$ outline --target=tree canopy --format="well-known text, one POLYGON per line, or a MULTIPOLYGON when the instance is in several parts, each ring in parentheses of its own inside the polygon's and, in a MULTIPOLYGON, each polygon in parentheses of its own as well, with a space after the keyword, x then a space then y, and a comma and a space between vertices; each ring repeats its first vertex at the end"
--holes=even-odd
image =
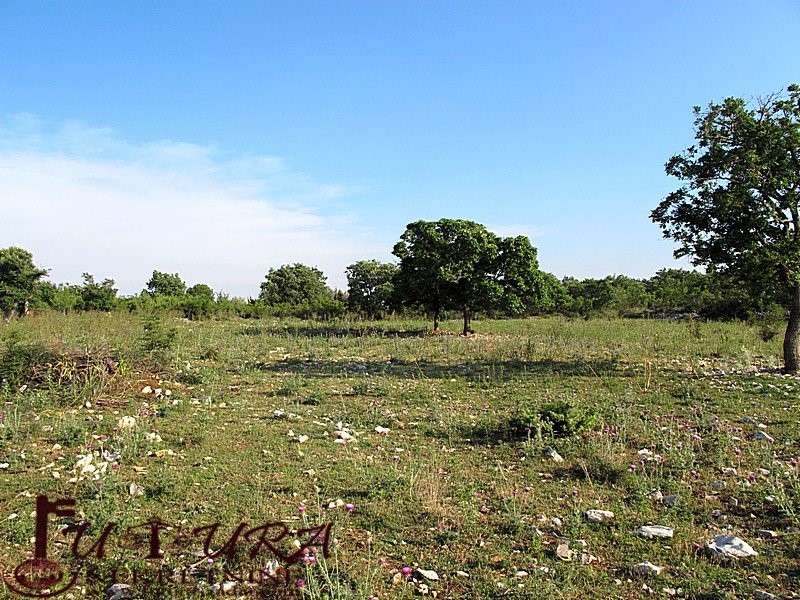
POLYGON ((26 305, 33 296, 35 287, 38 281, 47 275, 47 271, 36 267, 33 261, 33 255, 20 247, 12 247, 0 249, 0 308, 6 320, 16 311, 20 314, 24 314, 26 305))
POLYGON ((438 329, 439 319, 443 310, 453 309, 461 312, 464 320, 463 333, 469 333, 471 316, 474 311, 500 307, 511 312, 520 312, 540 296, 543 288, 535 251, 527 237, 500 238, 480 224, 465 220, 442 219, 434 222, 420 221, 409 224, 392 252, 400 259, 399 270, 395 278, 396 293, 405 303, 423 307, 434 313, 434 329, 438 329))
POLYGON ((398 270, 398 265, 390 263, 382 263, 376 260, 363 260, 347 266, 346 273, 348 283, 347 298, 348 307, 352 310, 360 312, 371 318, 390 311, 393 300, 394 288, 394 278, 398 270))
POLYGON ((186 284, 181 278, 178 273, 170 274, 154 270, 150 279, 146 284, 148 293, 152 296, 183 296, 186 292, 186 284))
POLYGON ((789 320, 784 341, 784 358, 787 371, 797 372, 800 367, 800 188, 800 86, 791 85, 785 94, 774 94, 749 104, 741 98, 729 98, 720 103, 710 103, 706 109, 695 107, 695 144, 666 162, 666 172, 682 181, 684 185, 667 196, 651 214, 652 220, 660 225, 665 236, 678 242, 675 257, 689 256, 694 264, 723 273, 761 289, 773 287, 779 290, 790 309, 789 320))
POLYGON ((276 269, 272 267, 266 275, 265 281, 261 283, 260 300, 270 306, 283 305, 306 306, 322 305, 330 300, 328 289, 325 284, 326 278, 321 270, 299 263, 292 265, 284 265, 276 269))

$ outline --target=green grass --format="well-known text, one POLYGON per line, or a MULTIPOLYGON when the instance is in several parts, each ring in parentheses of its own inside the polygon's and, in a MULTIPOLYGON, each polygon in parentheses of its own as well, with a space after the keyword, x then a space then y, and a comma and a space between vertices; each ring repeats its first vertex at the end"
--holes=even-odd
MULTIPOLYGON (((164 316, 161 323, 126 314, 61 316, 41 315, 0 329, 0 352, 12 338, 31 347, 115 357, 123 367, 112 376, 58 387, 51 382, 3 388, 0 469, 0 562, 8 573, 32 551, 35 495, 76 498, 78 511, 96 528, 86 535, 94 541, 105 522, 115 522, 121 531, 159 517, 173 528, 161 534, 166 556, 160 561, 144 561, 134 536, 98 564, 129 569, 179 568, 197 562, 203 539, 191 535, 192 528, 218 523, 217 548, 243 523, 333 524, 330 558, 291 568, 289 586, 238 587, 233 595, 249 597, 412 598, 420 585, 400 572, 404 566, 436 570, 441 580, 425 584, 441 598, 643 598, 679 587, 684 597, 747 597, 760 588, 785 597, 800 592, 800 478, 799 379, 778 373, 780 340, 763 341, 757 328, 741 324, 648 321, 539 319, 474 322, 478 335, 460 338, 458 321, 444 323, 445 335, 429 335, 423 321, 313 323, 290 319, 185 321, 164 316), (550 406, 582 407, 597 420, 577 435, 559 436, 519 426, 520 420, 550 406), (728 565, 697 551, 719 532, 734 532, 760 552, 755 558, 728 565), (640 539, 631 532, 645 523, 673 526, 676 537, 665 542, 640 539), (661 576, 646 580, 630 576, 630 566, 646 560, 667 568, 661 576), (612 510, 617 518, 609 524, 588 523, 583 513, 591 507, 612 510), (93 452, 98 473, 76 473, 75 464, 93 452), (758 427, 742 418, 763 422, 774 443, 751 439, 758 427), (569 543, 577 558, 567 563, 555 555, 558 544, 569 543), (654 499, 653 491, 679 496, 673 508, 654 499), (356 439, 340 445, 334 432, 344 429, 356 439), (544 453, 553 446, 566 460, 557 464, 544 453), (778 532, 774 541, 758 537, 760 528, 778 532), (135 417, 135 426, 124 426, 123 417, 135 417)), ((205 587, 169 583, 134 587, 139 597, 203 597, 205 587)), ((51 517, 51 553, 65 558, 75 534, 63 536, 51 517)), ((102 597, 102 584, 83 580, 87 597, 102 597)))

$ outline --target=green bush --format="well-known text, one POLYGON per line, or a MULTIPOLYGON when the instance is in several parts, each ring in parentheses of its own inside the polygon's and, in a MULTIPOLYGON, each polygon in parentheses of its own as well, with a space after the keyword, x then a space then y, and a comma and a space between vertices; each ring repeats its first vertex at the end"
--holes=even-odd
POLYGON ((144 332, 142 338, 142 345, 144 349, 149 352, 156 350, 166 350, 171 349, 174 344, 177 333, 177 329, 173 327, 169 327, 165 326, 160 316, 154 312, 145 316, 142 320, 144 332))
POLYGON ((0 386, 14 389, 18 388, 29 380, 36 367, 49 364, 56 360, 56 354, 49 348, 43 344, 24 341, 18 333, 14 332, 9 335, 0 351, 0 386))
POLYGON ((550 435, 557 437, 565 437, 580 434, 590 430, 596 425, 598 418, 596 411, 590 407, 582 406, 566 400, 560 400, 547 403, 537 409, 523 408, 517 417, 512 420, 512 426, 519 431, 529 432, 534 436, 550 435))

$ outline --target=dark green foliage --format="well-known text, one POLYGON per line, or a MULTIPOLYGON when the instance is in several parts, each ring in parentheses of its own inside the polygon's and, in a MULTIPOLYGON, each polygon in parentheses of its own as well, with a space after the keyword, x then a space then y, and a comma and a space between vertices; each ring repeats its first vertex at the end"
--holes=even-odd
POLYGON ((595 410, 566 400, 560 400, 547 403, 538 408, 525 408, 520 411, 519 415, 512 420, 512 426, 518 431, 537 437, 548 435, 556 437, 563 437, 580 434, 591 430, 597 424, 598 416, 595 410))
POLYGON ((169 350, 174 344, 177 333, 177 328, 166 326, 159 315, 155 313, 151 313, 142 318, 143 329, 142 344, 143 349, 149 352, 156 350, 169 350))
POLYGON ((382 263, 376 260, 363 260, 347 266, 346 273, 348 282, 347 305, 350 310, 361 313, 370 318, 391 312, 393 308, 394 284, 394 278, 398 270, 398 266, 391 263, 382 263))
POLYGON ((695 106, 695 143, 684 152, 673 157, 666 163, 666 172, 682 181, 682 186, 667 196, 651 214, 652 220, 660 225, 665 236, 678 242, 676 257, 689 256, 695 264, 707 266, 716 272, 728 275, 756 290, 779 289, 790 309, 789 323, 784 341, 784 360, 788 371, 797 372, 800 368, 800 162, 800 86, 791 85, 785 96, 771 95, 750 106, 741 98, 729 98, 719 104, 711 103, 705 110, 695 106))
POLYGON ((31 253, 21 248, 15 247, 0 249, 0 311, 7 318, 15 312, 24 314, 27 303, 32 299, 37 282, 43 277, 47 275, 47 271, 36 267, 31 253))
POLYGON ((205 284, 199 283, 190 287, 186 290, 186 294, 198 298, 202 298, 210 301, 214 301, 214 292, 212 288, 205 284))
POLYGON ((462 314, 464 321, 463 334, 468 334, 471 316, 476 310, 501 309, 513 313, 521 313, 542 302, 545 288, 538 265, 535 251, 527 237, 500 238, 480 224, 465 220, 442 219, 435 222, 419 221, 409 224, 392 252, 401 262, 395 281, 397 296, 405 305, 422 307, 434 314, 434 329, 438 328, 439 319, 444 310, 457 310, 462 314))
POLYGON ((598 416, 594 409, 564 400, 559 400, 543 405, 539 410, 540 419, 545 423, 555 436, 568 436, 582 433, 590 430, 597 424, 598 416))
POLYGON ((259 298, 263 303, 269 306, 284 305, 312 305, 323 304, 330 298, 325 284, 326 278, 320 270, 299 263, 292 265, 284 265, 277 269, 270 269, 266 276, 266 281, 262 282, 259 298))
POLYGON ((45 365, 55 360, 56 356, 46 345, 26 341, 20 336, 14 332, 6 338, 3 345, 0 349, 0 387, 6 387, 10 389, 16 389, 29 380, 32 373, 37 366, 45 365))
POLYGON ((344 303, 336 297, 338 293, 325 286, 326 277, 320 270, 297 263, 293 265, 284 265, 277 269, 270 269, 266 276, 266 281, 262 282, 259 300, 253 307, 241 316, 258 317, 268 314, 275 316, 295 316, 303 318, 329 319, 341 315, 344 311, 344 303))
POLYGON ((97 283, 92 275, 88 273, 83 273, 84 285, 76 289, 80 296, 80 301, 76 307, 82 310, 93 311, 110 311, 115 308, 116 302, 117 289, 113 287, 115 283, 113 279, 104 279, 101 283, 97 283))
POLYGON ((186 285, 180 277, 178 273, 172 274, 165 273, 154 270, 150 279, 146 284, 148 293, 152 296, 183 296, 186 292, 186 285))
POLYGON ((196 284, 187 290, 185 296, 180 299, 180 305, 185 318, 192 320, 198 320, 208 318, 215 311, 214 293, 211 287, 205 284, 196 284))

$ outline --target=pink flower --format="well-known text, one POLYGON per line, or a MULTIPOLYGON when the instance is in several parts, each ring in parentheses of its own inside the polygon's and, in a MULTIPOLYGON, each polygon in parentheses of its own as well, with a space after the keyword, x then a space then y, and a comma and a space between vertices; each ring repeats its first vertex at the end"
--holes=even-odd
POLYGON ((298 579, 296 582, 296 586, 299 588, 303 588, 305 585, 305 583, 303 579, 298 579))
POLYGON ((742 450, 738 448, 735 448, 734 450, 734 454, 737 456, 739 456, 742 454, 742 450))
POLYGON ((300 515, 302 515, 306 512, 306 508, 305 504, 301 503, 298 508, 298 511, 300 515))
POLYGON ((694 469, 690 471, 690 473, 694 478, 698 478, 699 477, 699 473, 695 470, 694 469))
POLYGON ((355 507, 353 504, 349 503, 348 502, 345 506, 345 507, 347 511, 352 513, 355 509, 355 507))
POLYGON ((410 567, 406 566, 405 566, 401 569, 401 573, 405 576, 409 576, 412 572, 412 570, 410 567))
POLYGON ((304 564, 308 565, 312 565, 316 562, 316 558, 313 556, 305 556, 302 560, 304 564))

